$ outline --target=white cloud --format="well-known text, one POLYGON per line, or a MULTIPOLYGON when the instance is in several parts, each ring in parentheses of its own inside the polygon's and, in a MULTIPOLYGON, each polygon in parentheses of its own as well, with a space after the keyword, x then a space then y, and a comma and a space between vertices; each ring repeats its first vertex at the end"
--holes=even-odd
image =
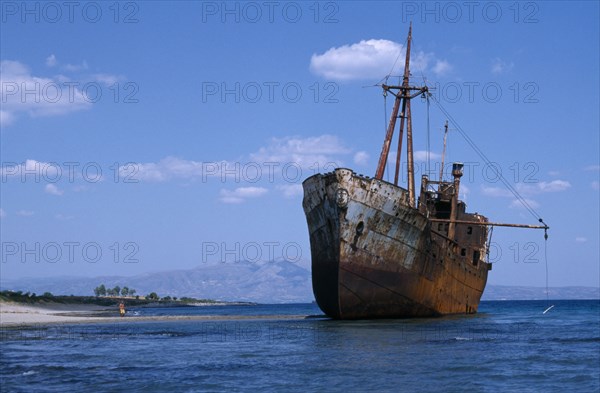
POLYGON ((403 49, 402 45, 396 43, 392 41, 380 39, 372 39, 370 40, 363 40, 356 44, 346 45, 336 48, 331 48, 321 55, 313 54, 311 58, 310 69, 315 74, 320 75, 328 79, 339 80, 344 80, 378 78, 385 76, 389 72, 391 67, 399 56, 403 49))
MULTIPOLYGON (((418 150, 413 152, 413 157, 414 161, 421 162, 427 162, 427 150, 418 150)), ((397 150, 391 150, 388 155, 388 164, 395 165, 397 154, 397 150)), ((429 156, 430 160, 436 160, 442 157, 441 155, 433 152, 429 152, 429 156)), ((406 157, 407 155, 405 150, 403 150, 401 156, 404 165, 406 165, 407 160, 406 157)), ((433 162, 432 165, 433 167, 433 162)))
POLYGON ((61 67, 64 70, 70 72, 77 72, 85 70, 87 70, 89 67, 86 61, 85 60, 80 64, 66 64, 61 67))
POLYGON ((268 162, 272 163, 276 163, 281 167, 287 165, 297 166, 304 169, 310 169, 315 172, 322 171, 326 168, 330 170, 343 164, 337 156, 350 153, 350 150, 345 147, 338 137, 331 135, 322 135, 317 137, 309 137, 305 138, 295 137, 272 138, 267 146, 260 148, 257 152, 250 155, 251 159, 255 161, 264 163, 268 162))
MULTIPOLYGON (((531 196, 551 192, 561 192, 571 187, 571 185, 568 181, 560 180, 556 180, 548 182, 542 182, 531 184, 520 183, 516 185, 516 189, 520 194, 524 196, 523 198, 530 208, 537 208, 541 205, 536 201, 530 198, 531 196)), ((484 187, 482 189, 482 194, 491 197, 512 197, 513 199, 508 207, 512 208, 526 208, 520 200, 515 198, 513 194, 507 188, 493 187, 484 187)))
POLYGON ((443 76, 450 72, 452 70, 452 66, 445 60, 437 60, 435 65, 432 68, 433 73, 437 76, 443 76))
MULTIPOLYGON (((423 150, 418 150, 413 153, 413 157, 415 161, 427 161, 427 151, 423 150)), ((438 154, 433 152, 429 152, 429 156, 430 160, 435 159, 441 158, 441 155, 438 154)))
POLYGON ((219 200, 224 203, 229 204, 238 204, 244 202, 246 199, 260 197, 266 194, 269 191, 265 188, 261 187, 240 187, 232 190, 221 189, 220 194, 219 200))
POLYGON ((34 215, 34 213, 33 211, 25 210, 20 210, 16 212, 17 215, 27 217, 34 215))
POLYGON ((73 216, 68 215, 64 215, 60 213, 58 214, 56 214, 55 217, 56 219, 64 221, 72 220, 75 217, 73 216))
POLYGON ((301 184, 287 184, 283 185, 278 185, 276 188, 281 191, 286 198, 294 198, 300 196, 304 194, 303 188, 301 184))
POLYGON ((317 137, 309 137, 305 138, 295 137, 273 138, 256 152, 251 154, 247 162, 220 161, 214 162, 206 162, 187 160, 175 157, 167 157, 157 162, 137 163, 131 163, 120 166, 119 171, 120 177, 132 181, 148 181, 161 182, 176 179, 201 179, 205 181, 209 178, 220 178, 222 182, 231 179, 238 181, 255 182, 259 180, 266 180, 273 181, 275 176, 287 175, 287 179, 304 177, 308 173, 323 172, 341 166, 342 162, 338 156, 351 153, 336 136, 328 135, 322 135, 317 137))
POLYGON ((168 176, 168 172, 167 168, 163 168, 161 164, 164 160, 162 160, 158 163, 137 163, 130 165, 124 165, 118 168, 120 177, 129 178, 132 180, 161 181, 167 180, 168 176))
POLYGON ((600 183, 597 181, 592 181, 591 184, 590 183, 592 189, 597 191, 600 190, 600 183))
POLYGON ((99 73, 97 74, 92 74, 92 78, 96 81, 110 87, 124 79, 122 76, 107 74, 103 73, 99 73))
POLYGON ((6 215, 5 211, 1 208, 0 209, 0 219, 6 217, 6 215))
POLYGON ((590 165, 586 167, 583 169, 586 171, 596 171, 596 172, 600 171, 600 165, 590 165))
POLYGON ((60 196, 64 194, 64 191, 60 189, 54 184, 50 183, 45 186, 45 192, 49 194, 54 195, 60 196))
POLYGON ((48 67, 52 67, 56 66, 58 62, 57 61, 56 56, 53 54, 52 54, 48 57, 47 57, 45 62, 48 67))
MULTIPOLYGON (((289 182, 298 182, 315 173, 321 172, 327 172, 344 165, 344 158, 353 152, 336 136, 324 134, 316 137, 301 137, 295 136, 270 139, 267 144, 248 156, 246 160, 206 162, 189 160, 173 157, 166 157, 157 162, 135 163, 129 163, 119 167, 119 178, 132 182, 142 181, 163 182, 175 179, 196 180, 206 181, 211 178, 220 179, 223 183, 230 180, 236 182, 255 183, 262 181, 272 182, 282 180, 289 182)), ((354 162, 358 165, 364 165, 368 162, 369 154, 363 151, 358 151, 353 156, 354 162)))
MULTIPOLYGON (((403 60, 405 49, 403 45, 390 40, 380 39, 368 39, 354 44, 331 48, 322 54, 313 54, 310 63, 310 71, 327 79, 336 80, 349 80, 380 79, 389 74, 400 74, 404 66, 403 60)), ((429 62, 433 58, 433 54, 427 54, 421 51, 413 54, 411 61, 411 69, 425 71, 429 62)), ((443 61, 436 67, 439 72, 449 70, 450 66, 447 62, 443 61)))
MULTIPOLYGON (((512 208, 522 208, 524 209, 525 207, 521 201, 517 199, 515 199, 510 203, 509 207, 512 208)), ((525 201, 529 206, 530 207, 534 209, 540 207, 539 203, 534 200, 527 198, 523 198, 525 201)))
MULTIPOLYGON (((342 142, 335 136, 329 135, 303 138, 296 137, 272 138, 267 144, 254 153, 250 154, 248 159, 236 162, 223 160, 210 162, 188 160, 175 157, 167 157, 155 162, 128 163, 119 167, 119 177, 128 182, 146 181, 151 182, 163 182, 175 179, 206 181, 213 178, 226 182, 230 180, 237 182, 256 183, 260 181, 267 181, 272 182, 283 178, 287 181, 299 181, 311 174, 330 171, 335 168, 342 166, 341 156, 349 154, 351 150, 343 146, 342 142)), ((358 152, 357 158, 362 159, 366 153, 358 152)))
POLYGON ((19 179, 23 180, 34 179, 38 181, 41 179, 53 181, 60 179, 62 175, 62 170, 58 164, 54 163, 42 162, 28 158, 26 161, 20 164, 4 162, 2 167, 0 167, 0 173, 2 181, 13 179, 19 179))
MULTIPOLYGON (((388 165, 395 165, 397 154, 397 150, 390 150, 388 154, 388 159, 387 161, 388 165)), ((386 170, 387 172, 387 169, 386 170)))
POLYGON ((496 187, 487 187, 483 186, 482 191, 483 195, 494 197, 512 197, 513 195, 508 189, 496 187))
POLYGON ((17 61, 3 60, 0 64, 0 84, 3 101, 0 126, 7 126, 15 122, 18 114, 25 114, 33 117, 44 116, 61 115, 89 108, 91 103, 87 96, 76 86, 68 85, 58 78, 42 77, 34 76, 26 66, 17 61))
POLYGON ((585 237, 576 237, 575 240, 575 242, 580 243, 584 243, 588 241, 589 240, 585 237))
POLYGON ((74 163, 70 165, 62 164, 55 162, 44 162, 31 159, 27 159, 22 163, 4 162, 0 168, 0 178, 2 182, 14 180, 55 183, 61 180, 66 179, 70 181, 83 178, 88 182, 92 182, 103 181, 102 171, 96 162, 94 166, 90 165, 83 174, 84 169, 74 163))
POLYGON ((467 194, 468 195, 469 195, 471 191, 469 187, 468 188, 465 184, 461 184, 459 189, 463 200, 466 201, 467 194))
POLYGON ((363 151, 357 151, 359 152, 355 153, 353 160, 356 165, 365 165, 368 163, 369 155, 367 152, 363 151))
MULTIPOLYGON (((535 195, 543 193, 564 191, 570 188, 571 186, 570 182, 563 180, 554 180, 549 182, 527 183, 520 183, 516 185, 515 189, 520 193, 524 195, 535 195)), ((484 187, 481 188, 484 195, 495 197, 510 197, 513 195, 507 188, 493 187, 484 187)))
POLYGON ((84 60, 81 64, 60 64, 57 58, 54 54, 52 54, 46 58, 45 62, 46 66, 51 67, 55 67, 60 66, 61 70, 69 72, 77 72, 89 69, 88 63, 84 60))
POLYGON ((554 180, 549 182, 543 182, 536 183, 537 189, 540 192, 558 192, 563 191, 571 187, 571 185, 568 181, 560 180, 554 180))
POLYGON ((0 110, 0 126, 7 126, 13 123, 15 119, 15 117, 13 113, 4 110, 0 110))
POLYGON ((240 163, 230 163, 226 161, 214 162, 203 162, 183 159, 175 157, 167 157, 155 163, 129 163, 119 167, 119 171, 120 177, 129 181, 149 181, 160 182, 174 179, 189 179, 200 178, 205 180, 209 177, 220 176, 225 180, 227 176, 241 176, 242 169, 240 163))
POLYGON ((495 58, 492 62, 491 71, 494 74, 499 75, 497 74, 502 74, 511 71, 514 67, 514 63, 512 62, 509 63, 499 58, 495 58))

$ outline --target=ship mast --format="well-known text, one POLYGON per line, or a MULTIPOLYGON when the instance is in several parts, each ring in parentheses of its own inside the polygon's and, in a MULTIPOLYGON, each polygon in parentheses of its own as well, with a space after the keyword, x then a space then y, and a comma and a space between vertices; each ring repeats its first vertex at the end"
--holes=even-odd
POLYGON ((387 130, 379 160, 376 173, 375 178, 380 180, 383 178, 396 123, 396 118, 400 118, 398 146, 395 169, 394 184, 398 186, 399 178, 402 146, 404 134, 404 125, 406 119, 407 131, 407 186, 410 206, 414 207, 416 202, 415 195, 414 165, 411 109, 410 100, 415 97, 428 91, 427 87, 413 87, 409 85, 410 69, 410 56, 412 36, 412 22, 409 29, 406 52, 405 65, 402 84, 401 86, 391 86, 383 84, 382 87, 385 92, 391 92, 395 97, 394 105, 387 130), (401 104, 402 108, 398 116, 401 104))
POLYGON ((415 207, 415 188, 414 171, 413 150, 412 127, 412 123, 410 101, 408 101, 407 104, 407 171, 408 175, 407 179, 407 183, 409 198, 409 202, 410 206, 415 207))
POLYGON ((410 112, 410 102, 407 103, 406 96, 408 92, 407 88, 409 87, 409 72, 410 54, 412 34, 412 22, 409 27, 409 31, 407 41, 405 64, 402 87, 400 94, 402 98, 402 109, 400 123, 398 143, 395 171, 394 184, 398 185, 401 156, 404 125, 404 121, 406 118, 410 118, 409 111, 407 114, 407 108, 410 112))

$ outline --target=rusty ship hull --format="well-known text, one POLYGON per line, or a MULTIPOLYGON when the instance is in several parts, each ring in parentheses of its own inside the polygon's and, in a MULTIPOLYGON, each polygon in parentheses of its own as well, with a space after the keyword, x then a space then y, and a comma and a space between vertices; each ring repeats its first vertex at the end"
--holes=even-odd
MULTIPOLYGON (((327 174, 317 174, 305 180, 303 206, 308 224, 311 249, 313 290, 317 304, 329 316, 336 319, 423 317, 476 312, 491 268, 482 258, 486 251, 487 229, 482 226, 456 228, 455 241, 448 236, 448 225, 430 220, 432 213, 443 217, 446 213, 440 208, 435 212, 435 200, 427 202, 426 194, 422 194, 421 209, 411 206, 407 190, 382 180, 357 175, 351 170, 341 168, 327 174)), ((478 222, 487 221, 486 217, 464 213, 456 218, 478 222)))

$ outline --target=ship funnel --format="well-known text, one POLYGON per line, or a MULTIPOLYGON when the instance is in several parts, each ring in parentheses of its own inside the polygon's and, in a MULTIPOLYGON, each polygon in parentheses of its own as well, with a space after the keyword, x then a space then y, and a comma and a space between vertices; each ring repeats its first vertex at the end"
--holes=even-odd
POLYGON ((458 208, 459 189, 460 185, 460 179, 463 175, 463 163, 453 163, 452 168, 452 175, 454 178, 454 190, 451 202, 450 223, 449 225, 448 236, 450 239, 455 240, 455 221, 457 220, 458 208))
POLYGON ((458 178, 462 177, 463 173, 463 163, 453 163, 452 170, 452 175, 454 178, 458 178))

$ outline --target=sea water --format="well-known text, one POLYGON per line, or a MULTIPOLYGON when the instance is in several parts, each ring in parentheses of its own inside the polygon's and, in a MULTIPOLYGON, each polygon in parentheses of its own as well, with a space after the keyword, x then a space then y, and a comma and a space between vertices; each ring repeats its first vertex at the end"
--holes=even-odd
POLYGON ((129 315, 219 315, 223 318, 207 321, 187 320, 32 326, 28 328, 2 329, 0 337, 0 391, 5 392, 81 392, 92 391, 115 392, 298 391, 480 392, 600 392, 600 301, 588 301, 554 301, 555 308, 543 314, 548 305, 545 301, 500 301, 481 302, 478 314, 424 319, 336 321, 325 318, 315 304, 129 309, 129 315), (236 315, 261 317, 257 319, 235 319, 236 315))

